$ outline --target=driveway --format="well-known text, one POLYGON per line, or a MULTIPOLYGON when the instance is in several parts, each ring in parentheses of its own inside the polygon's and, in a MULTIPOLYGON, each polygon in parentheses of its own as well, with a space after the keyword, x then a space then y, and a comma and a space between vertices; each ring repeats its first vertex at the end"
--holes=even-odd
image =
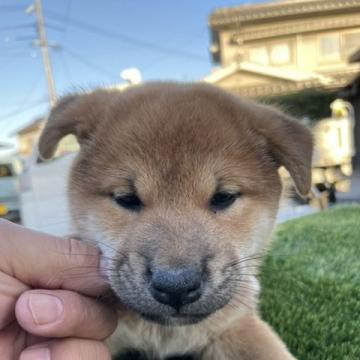
POLYGON ((337 194, 337 198, 339 202, 360 202, 360 170, 356 170, 353 174, 351 178, 351 182, 350 191, 346 193, 339 193, 337 194))

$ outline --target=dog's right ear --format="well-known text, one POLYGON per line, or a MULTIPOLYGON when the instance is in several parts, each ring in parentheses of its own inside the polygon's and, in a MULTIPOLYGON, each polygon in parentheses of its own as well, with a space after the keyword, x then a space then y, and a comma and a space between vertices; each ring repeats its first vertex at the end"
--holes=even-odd
POLYGON ((109 97, 109 93, 105 91, 97 91, 93 93, 80 95, 70 95, 62 98, 51 111, 39 140, 38 146, 39 158, 45 160, 51 158, 54 154, 60 140, 67 135, 72 134, 76 137, 80 145, 88 140, 90 135, 95 129, 99 121, 104 118, 104 114, 109 97))

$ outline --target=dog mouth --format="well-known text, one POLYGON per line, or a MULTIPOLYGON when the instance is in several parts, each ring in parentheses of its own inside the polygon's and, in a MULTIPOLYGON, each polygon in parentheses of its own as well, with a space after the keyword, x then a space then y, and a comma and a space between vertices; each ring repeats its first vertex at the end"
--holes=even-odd
POLYGON ((168 314, 158 314, 147 312, 142 311, 136 308, 130 304, 126 304, 117 296, 115 292, 111 291, 106 294, 106 301, 103 302, 107 304, 115 307, 119 313, 122 313, 130 311, 135 313, 145 320, 162 325, 174 326, 189 325, 193 325, 202 321, 208 317, 212 314, 211 312, 207 313, 186 313, 176 312, 168 314))
POLYGON ((210 313, 206 314, 184 314, 178 313, 170 315, 162 315, 146 313, 139 313, 140 316, 145 320, 156 323, 161 325, 174 326, 194 325, 204 320, 211 315, 210 313))

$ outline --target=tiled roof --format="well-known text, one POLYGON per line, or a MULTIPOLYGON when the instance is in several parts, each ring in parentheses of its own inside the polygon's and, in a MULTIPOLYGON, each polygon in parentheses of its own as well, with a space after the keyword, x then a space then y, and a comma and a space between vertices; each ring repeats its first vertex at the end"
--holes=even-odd
POLYGON ((299 91, 310 88, 319 88, 338 89, 346 85, 353 80, 354 76, 350 74, 346 75, 341 74, 333 77, 337 79, 330 86, 326 86, 317 79, 308 80, 294 83, 282 84, 284 83, 270 83, 265 85, 261 85, 251 86, 241 88, 241 87, 229 89, 231 91, 243 95, 243 96, 256 97, 280 95, 298 92, 299 91))
POLYGON ((15 134, 20 135, 25 134, 34 130, 37 130, 45 120, 45 119, 41 117, 42 118, 37 118, 23 127, 17 130, 12 134, 15 134))
POLYGON ((280 1, 264 3, 253 5, 245 5, 233 7, 216 9, 210 16, 209 21, 209 26, 214 27, 223 26, 233 24, 240 24, 251 21, 268 19, 296 15, 298 16, 311 13, 324 12, 329 12, 339 10, 345 11, 354 8, 360 8, 360 0, 305 0, 301 1, 280 1))
MULTIPOLYGON (((272 96, 298 92, 298 91, 309 88, 318 88, 339 89, 354 80, 358 73, 357 68, 352 68, 346 71, 318 74, 318 76, 313 76, 297 81, 291 81, 285 82, 278 78, 278 81, 275 80, 267 84, 240 86, 235 86, 227 88, 227 90, 244 96, 253 97, 272 96), (329 78, 333 81, 323 81, 329 78)), ((217 79, 211 75, 203 80, 215 84, 222 79, 220 75, 217 79)), ((233 73, 240 70, 241 69, 233 69, 233 73)), ((231 74, 225 74, 225 76, 231 76, 231 74)), ((219 70, 220 74, 223 70, 219 70)))

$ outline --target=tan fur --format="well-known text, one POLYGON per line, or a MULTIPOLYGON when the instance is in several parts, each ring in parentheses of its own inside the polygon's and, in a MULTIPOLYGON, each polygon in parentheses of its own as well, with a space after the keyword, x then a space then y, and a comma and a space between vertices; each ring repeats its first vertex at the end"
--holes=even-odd
POLYGON ((279 166, 284 166, 292 176, 300 194, 305 195, 310 189, 312 142, 310 132, 296 121, 274 109, 230 95, 212 86, 201 84, 154 83, 129 89, 123 93, 112 91, 97 91, 91 94, 70 96, 61 101, 52 112, 40 140, 39 151, 43 158, 51 157, 59 140, 67 134, 75 134, 82 147, 73 167, 70 182, 70 199, 73 218, 82 240, 96 243, 103 253, 104 265, 110 284, 119 297, 133 309, 119 316, 119 327, 110 342, 115 350, 134 348, 144 351, 150 356, 163 359, 167 356, 194 353, 199 359, 248 360, 294 359, 268 325, 259 319, 256 305, 259 287, 256 277, 259 260, 265 250, 274 224, 281 192, 281 185, 277 170, 279 166), (149 296, 145 277, 146 261, 169 267, 185 264, 198 264, 205 260, 209 279, 204 294, 198 301, 185 307, 186 316, 209 311, 207 318, 191 325, 178 326, 166 306, 161 307, 149 296), (144 204, 144 209, 136 214, 116 205, 109 197, 109 193, 126 194, 135 189, 144 204), (240 198, 227 210, 215 212, 209 210, 209 200, 217 189, 241 193, 240 198), (169 317, 169 326, 143 320, 138 313, 144 309, 169 317))

